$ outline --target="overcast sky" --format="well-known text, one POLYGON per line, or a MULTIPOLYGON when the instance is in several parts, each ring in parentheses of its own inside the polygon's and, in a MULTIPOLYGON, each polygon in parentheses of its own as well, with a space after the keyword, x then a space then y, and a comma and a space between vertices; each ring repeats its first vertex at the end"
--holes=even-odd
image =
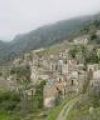
POLYGON ((40 26, 50 23, 53 23, 60 20, 67 19, 68 19, 75 16, 90 14, 95 14, 95 13, 100 11, 100 0, 0 0, 0 39, 5 40, 11 40, 17 34, 27 32, 31 30, 35 29, 40 26))

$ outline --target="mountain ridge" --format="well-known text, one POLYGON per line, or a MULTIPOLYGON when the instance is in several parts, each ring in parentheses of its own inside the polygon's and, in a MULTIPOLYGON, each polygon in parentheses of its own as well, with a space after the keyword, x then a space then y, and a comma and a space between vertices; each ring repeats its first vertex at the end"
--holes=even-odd
POLYGON ((2 51, 0 51, 0 63, 4 63, 13 59, 17 56, 23 55, 25 53, 35 49, 40 49, 38 48, 44 47, 44 48, 52 45, 63 41, 64 40, 68 40, 72 38, 73 36, 73 34, 77 33, 85 26, 86 26, 91 23, 95 20, 100 20, 100 14, 95 14, 97 15, 83 16, 74 18, 67 20, 63 20, 58 22, 54 24, 54 23, 52 24, 43 26, 24 34, 20 34, 16 36, 15 37, 12 41, 8 42, 6 42, 0 41, 0 49, 2 49, 2 51))

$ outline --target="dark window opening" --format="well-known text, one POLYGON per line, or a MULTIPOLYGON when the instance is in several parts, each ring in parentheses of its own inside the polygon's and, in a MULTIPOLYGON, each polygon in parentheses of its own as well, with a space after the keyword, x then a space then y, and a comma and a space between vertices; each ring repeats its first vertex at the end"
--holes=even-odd
POLYGON ((73 87, 74 83, 74 80, 71 80, 71 84, 73 87))

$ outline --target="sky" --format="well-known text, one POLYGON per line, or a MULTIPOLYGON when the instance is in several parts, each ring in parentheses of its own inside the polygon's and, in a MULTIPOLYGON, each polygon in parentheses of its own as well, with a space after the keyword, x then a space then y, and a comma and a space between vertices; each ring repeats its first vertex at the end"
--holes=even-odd
POLYGON ((13 39, 15 35, 20 34, 22 34, 28 32, 46 24, 46 25, 49 24, 54 23, 58 21, 67 19, 78 16, 83 15, 96 14, 94 13, 100 12, 100 0, 0 0, 0 39, 8 41, 13 39))

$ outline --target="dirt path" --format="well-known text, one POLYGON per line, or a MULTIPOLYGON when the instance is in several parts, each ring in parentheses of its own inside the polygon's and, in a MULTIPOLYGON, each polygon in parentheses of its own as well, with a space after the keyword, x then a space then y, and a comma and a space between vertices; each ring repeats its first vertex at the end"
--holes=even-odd
POLYGON ((80 96, 78 97, 76 97, 71 100, 64 106, 62 110, 58 116, 56 120, 66 120, 69 113, 73 108, 73 107, 78 100, 79 100, 80 96))

